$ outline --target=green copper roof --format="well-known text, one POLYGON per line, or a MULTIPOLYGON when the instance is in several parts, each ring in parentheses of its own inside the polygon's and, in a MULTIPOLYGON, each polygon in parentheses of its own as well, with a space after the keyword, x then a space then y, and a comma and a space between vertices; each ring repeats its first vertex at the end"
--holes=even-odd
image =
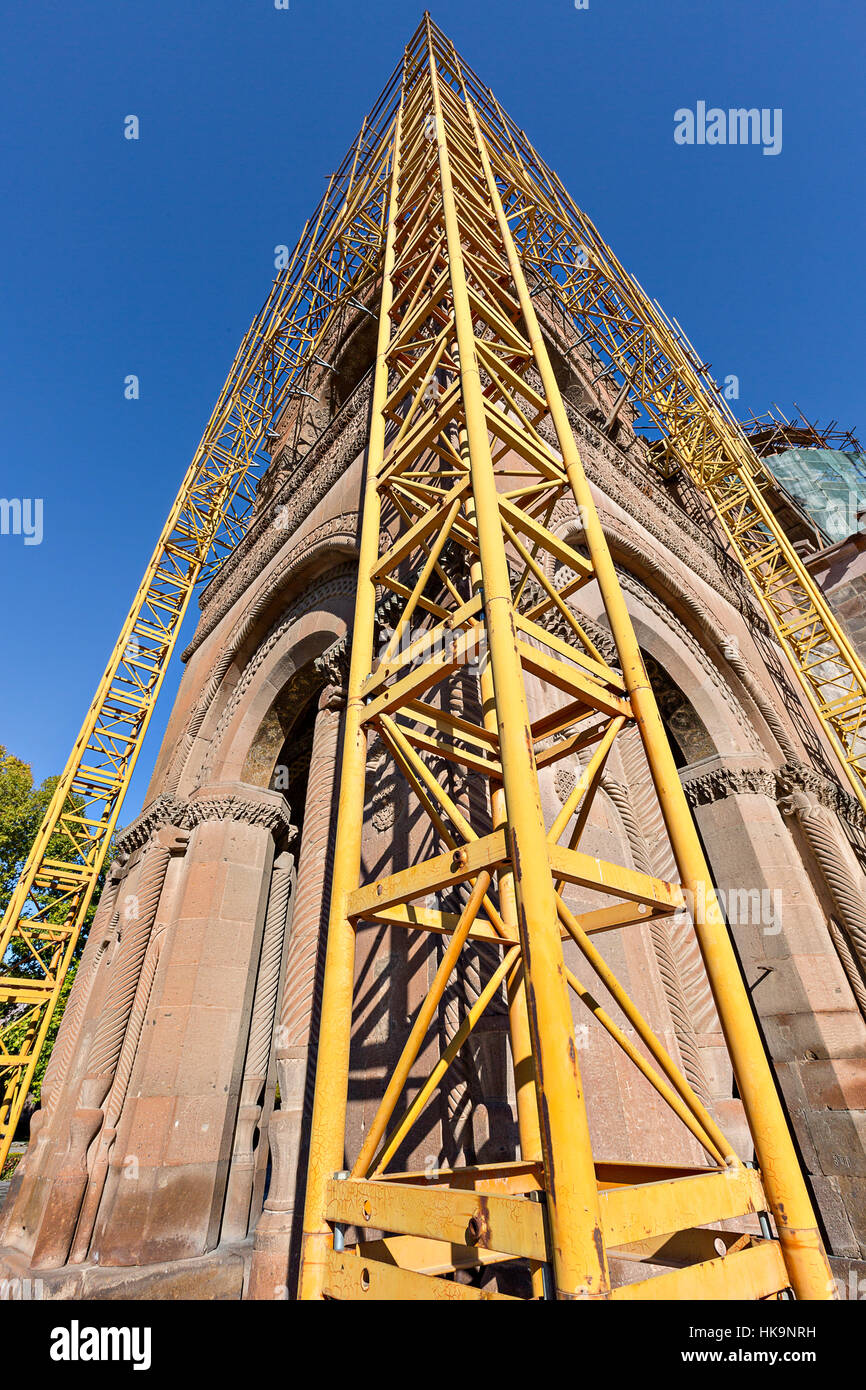
POLYGON ((783 486, 803 507, 827 535, 832 543, 841 541, 858 529, 857 511, 866 511, 866 453, 854 453, 828 449, 797 448, 764 459, 765 463, 783 486))

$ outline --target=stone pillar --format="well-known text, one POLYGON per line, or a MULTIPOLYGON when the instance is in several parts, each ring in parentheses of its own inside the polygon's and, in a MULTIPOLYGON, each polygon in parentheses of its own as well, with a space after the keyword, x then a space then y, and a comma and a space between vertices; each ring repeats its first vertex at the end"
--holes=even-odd
POLYGON ((185 805, 171 796, 158 796, 118 838, 118 860, 111 870, 91 928, 43 1087, 44 1117, 38 1124, 17 1195, 8 1205, 9 1216, 3 1242, 27 1256, 32 1254, 61 1169, 68 1166, 68 1147, 73 1116, 80 1103, 80 1091, 88 1069, 90 1055, 117 972, 115 964, 120 958, 123 931, 140 917, 141 899, 139 888, 149 849, 161 828, 183 820, 185 805))
MULTIPOLYGON (((110 866, 70 993, 42 1084, 40 1106, 31 1119, 29 1144, 26 1152, 16 1169, 3 1211, 3 1220, 0 1226, 0 1244, 13 1244, 26 1239, 26 1231, 38 1228, 39 1215, 33 1206, 33 1198, 40 1194, 35 1181, 43 1173, 49 1150, 49 1143, 56 1128, 51 1122, 77 1047, 94 983, 112 940, 117 920, 115 909, 128 855, 124 855, 110 866)), ((47 1196, 43 1185, 41 1192, 43 1198, 47 1196)))
POLYGON ((342 712, 346 699, 347 645, 344 640, 333 645, 315 665, 327 682, 320 697, 315 727, 299 857, 297 897, 292 922, 277 1038, 276 1063, 280 1089, 280 1109, 274 1112, 268 1129, 273 1173, 264 1209, 256 1230, 247 1298, 266 1300, 289 1298, 296 1212, 302 1213, 304 1162, 302 1135, 311 1045, 315 1031, 315 985, 321 938, 326 930, 338 791, 337 772, 342 712))
POLYGON ((843 838, 836 815, 821 801, 817 787, 810 787, 807 777, 788 764, 778 775, 779 805, 783 815, 796 819, 817 861, 834 902, 844 933, 840 955, 854 993, 862 1007, 863 977, 866 970, 866 880, 848 844, 843 838))
POLYGON ((186 817, 191 833, 183 884, 173 921, 169 922, 149 990, 143 1033, 131 1069, 91 1246, 91 1258, 102 1266, 142 1265, 204 1254, 217 1244, 235 1126, 275 842, 291 830, 283 795, 236 783, 200 789, 190 798, 186 817))
POLYGON ((107 985, 69 1128, 69 1136, 64 1159, 52 1188, 51 1198, 41 1224, 32 1257, 33 1269, 51 1269, 66 1263, 88 1177, 87 1150, 104 1123, 103 1104, 114 1079, 170 857, 169 848, 157 837, 148 847, 140 865, 134 891, 127 894, 121 911, 115 949, 106 972, 107 985))
POLYGON ((840 877, 844 856, 840 835, 835 841, 839 854, 834 869, 832 825, 818 810, 815 798, 794 793, 794 788, 826 789, 818 799, 839 794, 809 769, 788 765, 780 771, 718 756, 683 770, 684 787, 708 849, 745 976, 833 1255, 861 1256, 866 1247, 866 1095, 863 1062, 866 1051, 866 1027, 828 927, 835 903, 845 900, 840 877), (827 887, 809 865, 813 836, 816 862, 827 878, 827 887))
POLYGON ((276 1009, 284 974, 288 927, 290 923, 296 882, 295 861, 293 854, 283 853, 274 862, 250 1032, 222 1226, 222 1239, 241 1241, 247 1236, 250 1221, 251 1201, 256 1170, 255 1136, 262 1118, 262 1102, 271 1062, 276 1009))
MULTIPOLYGON (((110 1157, 117 1134, 117 1128, 126 1098, 132 1069, 137 1054, 157 968, 165 936, 167 920, 155 920, 152 928, 110 1090, 103 1107, 104 1118, 99 1136, 88 1153, 89 1176, 70 1256, 71 1263, 82 1263, 86 1260, 93 1228, 106 1180, 110 1157)), ((170 827, 159 832, 156 838, 158 844, 167 850, 170 856, 182 857, 185 853, 190 839, 189 831, 170 827)))

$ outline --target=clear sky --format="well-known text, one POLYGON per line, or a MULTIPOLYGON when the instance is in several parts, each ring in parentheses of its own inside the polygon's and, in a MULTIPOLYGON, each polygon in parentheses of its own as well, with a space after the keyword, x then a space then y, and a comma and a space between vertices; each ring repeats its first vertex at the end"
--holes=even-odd
MULTIPOLYGON (((261 0, 21 0, 5 9, 0 110, 4 146, 2 244, 5 357, 0 496, 43 499, 43 542, 25 547, 23 536, 0 535, 3 655, 0 671, 0 742, 31 763, 38 778, 61 770, 156 536, 244 332, 269 291, 275 245, 293 242, 422 15, 423 0, 291 0, 288 11, 261 0), (138 141, 124 139, 124 118, 133 113, 141 121, 138 141), (140 399, 124 400, 124 377, 140 378, 140 399)), ((580 11, 571 0, 439 0, 430 11, 593 218, 626 267, 681 321, 718 380, 735 373, 740 383, 739 410, 764 411, 772 400, 866 431, 863 373, 863 8, 848 0, 730 0, 592 0, 580 11), (673 113, 698 104, 783 110, 782 149, 775 157, 754 146, 677 145, 673 113)), ((121 822, 137 813, 179 677, 180 662, 166 684, 121 822)))

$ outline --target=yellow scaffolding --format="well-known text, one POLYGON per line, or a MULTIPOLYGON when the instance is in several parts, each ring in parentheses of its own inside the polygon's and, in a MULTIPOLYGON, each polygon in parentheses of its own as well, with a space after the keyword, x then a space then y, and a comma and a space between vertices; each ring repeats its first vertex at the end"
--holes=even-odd
POLYGON ((488 139, 454 48, 427 18, 407 50, 394 140, 359 565, 307 1186, 300 1296, 306 1298, 454 1299, 504 1296, 441 1277, 468 1265, 520 1259, 532 1275, 534 1292, 565 1298, 770 1297, 791 1287, 800 1298, 832 1298, 833 1286, 807 1192, 729 937, 718 906, 547 351, 488 139), (759 1171, 748 1170, 633 1004, 592 940, 600 912, 572 913, 563 898, 566 882, 617 900, 616 925, 670 914, 688 900, 758 1157, 759 1171), (484 1010, 506 987, 522 1155, 520 1161, 438 1174, 387 1171, 484 1010), (344 1171, 356 931, 369 922, 446 935, 449 943, 350 1171, 344 1171), (614 1181, 592 1152, 568 987, 704 1146, 706 1170, 634 1168, 614 1181), (669 883, 581 852, 580 841, 610 748, 628 726, 638 729, 682 882, 669 883), (368 736, 375 732, 441 841, 441 852, 363 882, 362 847, 368 736), (454 1038, 395 1120, 431 1022, 467 941, 495 942, 501 958, 454 1038), (551 560, 571 570, 570 593, 597 584, 615 641, 621 672, 605 660, 549 578, 551 560), (686 1268, 611 1289, 609 1254, 676 1235, 686 1268), (550 828, 543 815, 535 758, 556 724, 545 762, 592 750, 576 788, 550 828), (486 787, 492 830, 455 802, 430 769, 431 754, 460 764, 486 787), (562 938, 570 938, 605 985, 653 1060, 652 1066, 565 964, 562 938), (765 1210, 774 1215, 776 1238, 742 1235, 736 1251, 709 1248, 707 1224, 765 1210), (483 650, 482 725, 457 718, 456 688, 469 653, 483 650), (589 559, 548 529, 553 509, 567 495, 578 506, 589 559), (375 595, 382 587, 403 598, 403 613, 383 654, 376 653, 375 595), (532 722, 525 692, 529 674, 559 700, 559 719, 532 722), (457 889, 465 895, 459 913, 426 907, 428 894, 457 889), (554 608, 570 623, 571 641, 553 636, 539 619, 554 608), (385 1237, 345 1244, 346 1227, 383 1231, 385 1237), (531 572, 545 596, 529 601, 531 572))
POLYGON ((764 501, 762 465, 705 379, 683 334, 642 294, 497 102, 426 15, 242 346, 137 595, 3 923, 3 948, 29 952, 29 970, 0 981, 0 996, 30 1010, 26 1044, 0 1058, 6 1079, 0 1157, 5 1156, 192 589, 210 558, 231 547, 243 529, 265 432, 294 394, 303 395, 311 362, 338 315, 378 296, 378 336, 307 1199, 301 1296, 474 1299, 491 1294, 441 1277, 461 1266, 525 1260, 536 1296, 581 1297, 833 1297, 833 1285, 795 1152, 607 548, 535 310, 573 325, 620 388, 618 403, 639 400, 665 437, 665 462, 684 467, 710 501, 858 796, 862 798, 864 671, 764 501), (594 938, 609 929, 671 916, 687 899, 696 905, 695 928, 755 1144, 759 1170, 747 1169, 605 962, 594 938), (390 1172, 388 1167, 487 1006, 506 991, 522 1158, 517 1162, 435 1175, 390 1172), (366 921, 445 936, 442 961, 348 1178, 343 1169, 356 928, 366 921), (676 1169, 598 1161, 590 1143, 569 994, 573 992, 705 1150, 708 1168, 676 1169), (671 883, 586 855, 579 846, 607 758, 619 734, 638 729, 679 871, 671 883), (374 730, 439 839, 440 852, 369 883, 360 878, 367 740, 374 730), (395 1120, 410 1072, 464 945, 480 941, 498 947, 500 960, 427 1080, 395 1120), (611 1292, 609 1252, 652 1250, 674 1239, 686 1267, 611 1292), (556 822, 546 826, 537 782, 542 746, 545 765, 585 750, 588 762, 556 822), (449 796, 430 766, 438 756, 462 767, 485 788, 488 814, 483 825, 449 796), (618 651, 618 669, 598 651, 569 598, 597 584, 618 651), (624 1031, 564 963, 563 941, 573 941, 628 1020, 624 1031), (481 651, 481 723, 460 715, 453 694, 469 654, 481 651), (565 497, 579 506, 589 558, 550 530, 553 507, 565 497), (376 595, 385 590, 402 600, 402 617, 384 655, 374 651, 376 595), (527 676, 564 701, 555 718, 530 720, 527 676), (762 1212, 764 1234, 722 1239, 711 1223, 762 1212), (575 916, 562 896, 569 882, 603 896, 606 906, 575 916), (463 895, 459 913, 427 908, 428 894, 450 889, 463 895), (384 1239, 345 1245, 346 1226, 384 1230, 384 1239), (45 857, 56 833, 75 849, 70 862, 45 857), (544 625, 553 613, 568 624, 569 642, 544 625), (557 563, 573 575, 561 589, 548 577, 557 563))
POLYGON ((14 972, 0 977, 0 1004, 8 1005, 0 1035, 0 1169, 5 1161, 64 980, 69 968, 192 591, 201 578, 210 576, 243 533, 255 496, 255 485, 268 461, 262 449, 269 427, 294 396, 302 396, 318 347, 343 315, 354 313, 353 299, 369 293, 378 276, 383 222, 383 177, 393 131, 392 93, 398 79, 395 74, 359 133, 245 337, 160 536, 4 916, 0 936, 0 961, 14 960, 14 972))

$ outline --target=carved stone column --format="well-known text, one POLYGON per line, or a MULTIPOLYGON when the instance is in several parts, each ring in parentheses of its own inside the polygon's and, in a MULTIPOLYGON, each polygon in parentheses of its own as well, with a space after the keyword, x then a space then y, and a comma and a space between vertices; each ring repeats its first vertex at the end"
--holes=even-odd
POLYGON ((295 1211, 302 1208, 304 1161, 302 1135, 311 1041, 315 1042, 316 974, 322 937, 326 929, 329 906, 327 886, 330 882, 337 799, 337 767, 342 711, 345 705, 348 656, 345 640, 334 644, 315 664, 327 682, 320 698, 315 726, 299 860, 297 897, 293 916, 277 1038, 276 1061, 280 1090, 280 1108, 273 1114, 269 1128, 272 1169, 270 1189, 256 1229, 248 1298, 265 1300, 288 1299, 295 1211))
POLYGON ((103 1266, 145 1264, 200 1255, 217 1244, 239 1096, 276 839, 290 832, 288 809, 283 795, 236 783, 202 789, 190 798, 186 817, 191 834, 179 899, 153 967, 154 979, 148 990, 145 1021, 109 1159, 109 1170, 91 1242, 91 1258, 103 1266))
POLYGON ((31 1119, 29 1145, 15 1172, 3 1211, 3 1219, 0 1225, 0 1243, 14 1243, 38 1225, 39 1215, 34 1209, 32 1199, 37 1195, 36 1180, 43 1170, 53 1132, 57 1128, 51 1122, 78 1044, 82 1026, 95 979, 109 947, 117 921, 115 910, 128 853, 110 866, 99 902, 67 1001, 63 1017, 43 1080, 40 1106, 31 1119))
POLYGON ((287 928, 290 922, 296 882, 295 859, 291 853, 281 853, 274 862, 240 1101, 222 1228, 222 1240, 243 1240, 248 1232, 256 1162, 254 1139, 262 1117, 262 1101, 271 1061, 276 1009, 285 966, 287 928))
POLYGON ((807 769, 788 764, 780 770, 777 779, 780 809, 784 815, 795 819, 802 829, 820 868, 838 912, 839 923, 831 923, 831 934, 858 1004, 864 1010, 866 991, 866 880, 841 832, 835 811, 821 799, 821 780, 807 769))
POLYGON ((75 1111, 81 1107, 81 1088, 87 1074, 96 1034, 102 1026, 109 993, 116 989, 117 963, 122 949, 122 936, 141 916, 140 884, 150 846, 161 828, 183 820, 186 805, 172 796, 158 796, 118 838, 118 866, 113 866, 93 922, 76 981, 52 1057, 47 1084, 44 1121, 37 1125, 36 1138, 3 1240, 27 1256, 33 1252, 49 1202, 53 1202, 56 1181, 69 1162, 68 1144, 75 1111))
POLYGON ((113 1081, 169 861, 169 850, 157 837, 145 853, 135 885, 135 891, 128 893, 122 910, 104 1003, 87 1059, 86 1073, 79 1089, 77 1105, 70 1122, 65 1158, 53 1187, 51 1199, 41 1226, 32 1257, 33 1268, 54 1268, 66 1262, 87 1179, 87 1149, 104 1121, 103 1103, 113 1081))
MULTIPOLYGON (((117 1134, 117 1128, 127 1093, 133 1065, 136 1057, 166 930, 167 921, 155 920, 152 928, 109 1093, 103 1106, 103 1123, 98 1137, 88 1153, 89 1177, 70 1257, 72 1263, 83 1263, 87 1257, 90 1240, 108 1172, 109 1161, 117 1134)), ((184 856, 190 839, 189 831, 172 827, 159 831, 156 842, 172 856, 184 856)))
POLYGON ((834 813, 854 815, 858 834, 864 827, 850 797, 803 765, 791 763, 779 770, 718 757, 685 769, 681 775, 712 861, 718 855, 718 880, 726 915, 812 1189, 834 1254, 855 1254, 866 1245, 866 1128, 863 1109, 863 1058, 866 1053, 866 1027, 827 921, 845 903, 855 910, 856 863, 834 822, 834 813), (821 883, 813 864, 823 871, 827 886, 821 883))
MULTIPOLYGON (((697 956, 698 950, 691 924, 687 923, 684 933, 676 919, 664 919, 659 924, 649 924, 649 932, 682 1059, 684 1075, 700 1099, 708 1106, 713 1105, 695 1026, 695 1010, 689 995, 677 948, 680 943, 675 937, 687 934, 686 947, 693 946, 693 954, 697 956)), ((626 786, 617 782, 609 773, 602 772, 601 787, 611 799, 621 818, 636 869, 649 875, 662 874, 652 861, 648 844, 633 808, 635 793, 633 782, 626 786)), ((711 998, 698 960, 695 972, 700 990, 699 1003, 715 1022, 711 998)), ((671 853, 671 872, 666 876, 675 880, 676 872, 671 853)))

